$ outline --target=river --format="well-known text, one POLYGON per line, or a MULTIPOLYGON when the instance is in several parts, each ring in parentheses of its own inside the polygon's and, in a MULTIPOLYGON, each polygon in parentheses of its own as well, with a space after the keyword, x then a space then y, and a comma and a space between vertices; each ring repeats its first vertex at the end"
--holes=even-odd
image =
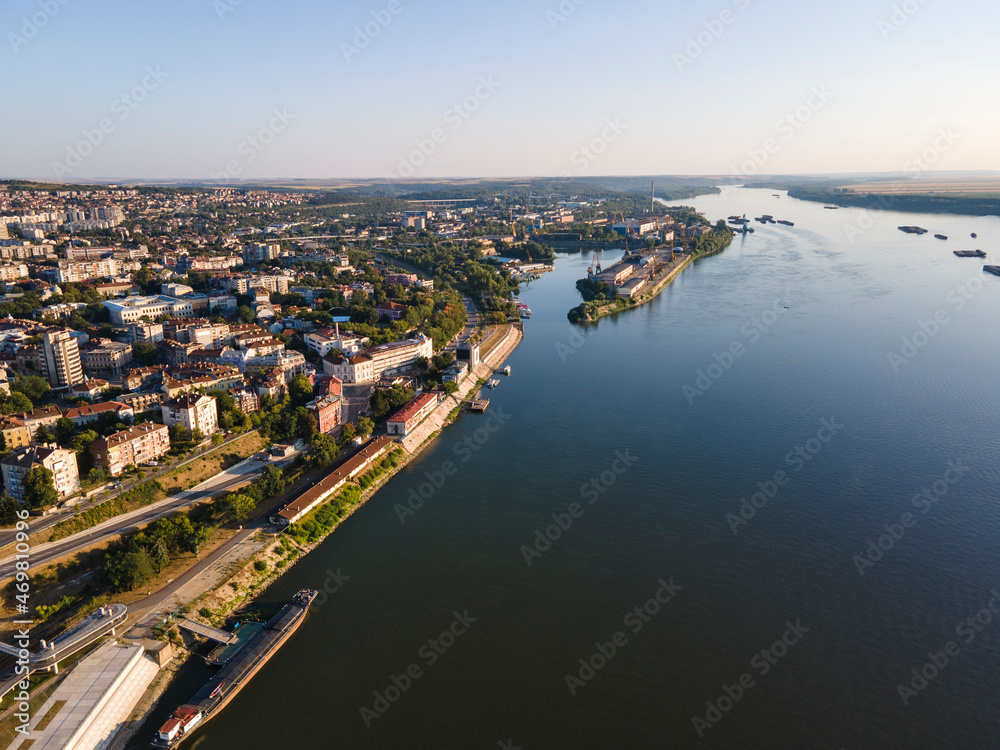
MULTIPOLYGON (((766 190, 731 189, 688 201, 712 219, 767 213, 796 225, 759 225, 720 255, 697 261, 654 302, 584 329, 569 325, 565 313, 579 302, 573 281, 585 275, 589 255, 561 254, 555 271, 524 287, 522 297, 535 313, 485 416, 464 415, 439 441, 267 592, 267 601, 284 601, 301 587, 328 588, 305 624, 227 709, 200 731, 192 745, 203 750, 239 748, 524 748, 1000 748, 1000 613, 1000 591, 998 452, 1000 279, 981 272, 982 260, 955 258, 953 248, 1000 253, 1000 219, 827 209, 766 190), (931 229, 921 238, 898 231, 903 223, 931 229)), ((203 676, 200 666, 170 691, 183 701, 203 676)), ((168 702, 150 716, 151 728, 173 707, 168 702)))

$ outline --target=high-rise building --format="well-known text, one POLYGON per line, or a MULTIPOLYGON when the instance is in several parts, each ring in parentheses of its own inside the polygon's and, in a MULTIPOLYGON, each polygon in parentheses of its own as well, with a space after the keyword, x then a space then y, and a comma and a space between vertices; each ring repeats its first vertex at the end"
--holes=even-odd
POLYGON ((84 377, 77 340, 68 331, 56 331, 43 334, 42 347, 44 354, 45 371, 44 375, 48 380, 52 388, 67 388, 84 381, 84 377))

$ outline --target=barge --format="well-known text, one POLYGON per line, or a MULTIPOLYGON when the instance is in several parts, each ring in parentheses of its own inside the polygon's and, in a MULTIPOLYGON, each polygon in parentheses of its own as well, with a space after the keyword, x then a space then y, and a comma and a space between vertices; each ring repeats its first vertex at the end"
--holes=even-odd
POLYGON ((298 628, 304 620, 310 605, 318 594, 315 590, 303 589, 262 627, 260 631, 239 650, 194 696, 191 701, 177 708, 159 730, 151 743, 151 747, 167 750, 178 747, 197 728, 204 724, 227 705, 298 628))
POLYGON ((992 265, 984 265, 983 269, 989 273, 1000 276, 1000 266, 992 265))
POLYGON ((975 250, 967 250, 953 251, 955 256, 962 257, 986 257, 986 253, 980 249, 975 250))

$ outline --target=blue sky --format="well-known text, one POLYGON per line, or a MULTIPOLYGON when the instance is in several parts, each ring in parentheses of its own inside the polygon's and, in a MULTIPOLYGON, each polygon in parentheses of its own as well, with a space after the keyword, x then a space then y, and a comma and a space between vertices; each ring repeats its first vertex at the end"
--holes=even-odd
POLYGON ((6 0, 0 9, 5 131, 0 158, 0 176, 34 178, 378 177, 405 173, 413 177, 584 174, 687 174, 899 171, 927 149, 934 169, 1000 169, 1000 46, 995 42, 1000 6, 984 0, 845 0, 835 3, 747 0, 668 2, 585 0, 489 3, 415 0, 334 3, 306 0, 6 0))

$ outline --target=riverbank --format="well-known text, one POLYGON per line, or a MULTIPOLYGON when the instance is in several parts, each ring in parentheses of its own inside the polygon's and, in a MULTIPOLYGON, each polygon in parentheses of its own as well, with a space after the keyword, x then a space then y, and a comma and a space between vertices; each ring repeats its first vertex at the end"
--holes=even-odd
MULTIPOLYGON (((490 377, 516 348, 523 338, 523 324, 505 325, 506 330, 498 339, 494 336, 488 340, 490 348, 481 361, 469 374, 454 395, 448 397, 400 443, 396 465, 382 471, 376 462, 370 473, 378 472, 371 484, 362 489, 354 482, 331 500, 324 503, 301 520, 300 526, 311 519, 321 510, 347 493, 354 492, 357 497, 346 503, 332 527, 307 544, 299 544, 287 534, 274 533, 263 519, 259 527, 244 543, 239 554, 227 556, 226 564, 215 569, 210 576, 215 579, 207 588, 180 590, 171 597, 167 610, 134 626, 124 637, 131 640, 148 637, 168 612, 183 608, 188 618, 220 625, 238 611, 251 615, 256 601, 300 560, 315 549, 407 465, 418 457, 455 418, 455 412, 469 395, 480 387, 480 381, 490 377)), ((146 715, 154 709, 182 666, 183 660, 169 675, 157 679, 115 741, 116 749, 129 746, 142 726, 146 715)), ((185 648, 186 658, 200 658, 185 648)), ((199 584, 207 582, 200 576, 199 584)))
POLYGON ((619 297, 603 305, 598 306, 591 302, 585 302, 569 312, 569 320, 574 323, 592 323, 606 316, 641 306, 655 299, 669 283, 673 281, 693 260, 692 255, 686 255, 676 260, 657 276, 656 280, 650 289, 636 297, 627 299, 619 297))

